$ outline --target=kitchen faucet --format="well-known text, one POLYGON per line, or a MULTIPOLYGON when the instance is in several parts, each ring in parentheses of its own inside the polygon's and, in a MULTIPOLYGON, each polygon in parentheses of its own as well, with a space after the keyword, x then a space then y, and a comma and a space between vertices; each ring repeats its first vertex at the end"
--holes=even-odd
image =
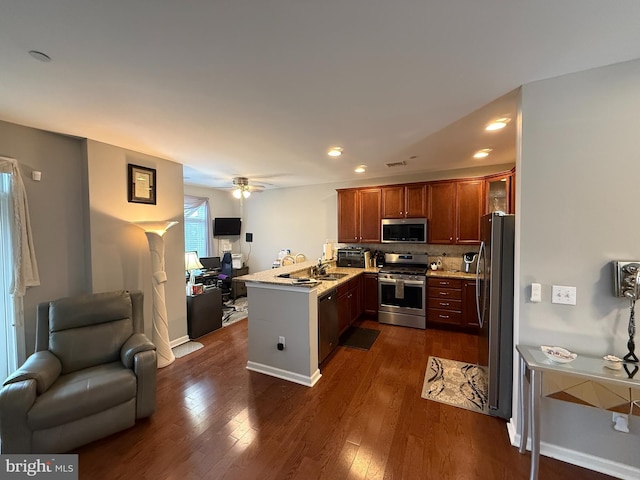
POLYGON ((317 266, 312 267, 311 270, 313 276, 319 276, 326 275, 327 271, 328 263, 323 263, 321 256, 319 259, 318 257, 318 262, 317 266))

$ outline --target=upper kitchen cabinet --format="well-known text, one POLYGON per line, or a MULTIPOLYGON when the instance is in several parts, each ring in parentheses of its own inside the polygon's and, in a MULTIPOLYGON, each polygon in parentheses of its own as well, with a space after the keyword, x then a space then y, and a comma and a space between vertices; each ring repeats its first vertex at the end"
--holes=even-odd
POLYGON ((429 243, 436 244, 480 244, 480 219, 484 211, 485 204, 484 199, 484 179, 437 182, 429 184, 429 243))
POLYGON ((485 213, 502 212, 507 214, 514 213, 515 207, 513 200, 514 194, 515 172, 512 171, 507 173, 486 177, 485 182, 485 213))
POLYGON ((427 188, 426 184, 412 184, 408 185, 387 186, 382 187, 382 218, 425 218, 427 215, 427 188))
POLYGON ((359 189, 346 189, 337 191, 338 211, 338 242, 345 243, 379 243, 381 226, 381 188, 361 188, 359 189))
POLYGON ((432 183, 429 187, 429 208, 428 243, 441 244, 449 244, 454 243, 455 225, 454 210, 455 212, 455 186, 454 182, 440 182, 438 183, 432 183))

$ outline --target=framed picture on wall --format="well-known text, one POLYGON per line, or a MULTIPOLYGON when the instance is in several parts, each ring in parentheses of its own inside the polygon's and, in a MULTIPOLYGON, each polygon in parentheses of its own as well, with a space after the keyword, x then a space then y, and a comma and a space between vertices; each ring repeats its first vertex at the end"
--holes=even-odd
POLYGON ((128 164, 128 201, 132 203, 137 203, 156 204, 156 170, 154 169, 131 164, 128 164))

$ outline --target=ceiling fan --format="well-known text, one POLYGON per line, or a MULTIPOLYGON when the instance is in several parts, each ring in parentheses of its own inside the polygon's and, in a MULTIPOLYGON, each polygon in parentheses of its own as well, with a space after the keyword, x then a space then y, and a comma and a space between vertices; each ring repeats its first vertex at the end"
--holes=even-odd
POLYGON ((233 187, 233 196, 238 199, 243 198, 248 198, 252 192, 257 191, 261 191, 263 187, 252 186, 254 185, 249 185, 249 180, 245 177, 236 177, 232 179, 233 187))

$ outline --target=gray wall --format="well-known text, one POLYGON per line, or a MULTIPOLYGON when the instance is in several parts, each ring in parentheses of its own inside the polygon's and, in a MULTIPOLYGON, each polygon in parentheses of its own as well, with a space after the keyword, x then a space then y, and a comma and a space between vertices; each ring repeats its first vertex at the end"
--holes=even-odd
POLYGON ((151 275, 150 256, 144 233, 129 221, 168 219, 181 221, 167 234, 165 251, 166 267, 169 278, 166 287, 170 339, 175 340, 186 335, 186 314, 184 280, 183 190, 182 165, 112 146, 0 121, 0 155, 17 158, 26 185, 32 227, 41 285, 29 288, 24 298, 25 338, 27 356, 34 350, 36 308, 38 303, 66 296, 112 289, 139 289, 145 291, 145 323, 149 335, 151 322, 151 275), (129 204, 126 199, 127 162, 145 165, 157 169, 158 187, 158 205, 129 204), (42 181, 36 182, 30 178, 33 170, 42 171, 42 181))
POLYGON ((152 296, 153 292, 150 252, 144 231, 130 222, 175 220, 179 222, 164 234, 165 248, 165 270, 169 279, 165 285, 165 300, 169 322, 169 336, 172 341, 187 336, 184 264, 184 232, 183 228, 184 192, 182 177, 182 165, 154 157, 87 139, 86 144, 89 220, 87 234, 87 248, 89 248, 91 273, 88 278, 95 292, 108 291, 118 289, 136 289, 144 291, 145 331, 151 339, 152 296), (129 203, 127 198, 128 164, 138 165, 156 170, 156 205, 129 203))
MULTIPOLYGON (((580 353, 603 355, 611 353, 621 357, 626 353, 628 301, 612 297, 613 286, 611 260, 640 259, 640 218, 636 201, 640 174, 640 137, 638 133, 640 105, 640 61, 634 61, 525 85, 522 90, 522 136, 521 157, 518 162, 517 259, 519 265, 517 301, 517 343, 533 345, 559 345, 580 353), (577 306, 550 304, 552 284, 577 286, 577 306), (531 281, 543 284, 543 302, 538 304, 529 302, 531 281)), ((633 419, 630 434, 617 433, 611 427, 611 413, 548 399, 544 404, 543 425, 543 441, 579 452, 587 463, 594 460, 590 455, 640 468, 638 418, 633 419)))
POLYGON ((35 321, 37 304, 51 299, 85 292, 89 290, 84 277, 85 246, 83 236, 83 215, 82 148, 81 141, 75 138, 0 121, 0 154, 17 159, 26 186, 33 234, 41 285, 29 288, 24 298, 25 335, 27 355, 33 351, 35 339, 35 321), (42 171, 42 181, 36 182, 31 179, 32 170, 42 171))

